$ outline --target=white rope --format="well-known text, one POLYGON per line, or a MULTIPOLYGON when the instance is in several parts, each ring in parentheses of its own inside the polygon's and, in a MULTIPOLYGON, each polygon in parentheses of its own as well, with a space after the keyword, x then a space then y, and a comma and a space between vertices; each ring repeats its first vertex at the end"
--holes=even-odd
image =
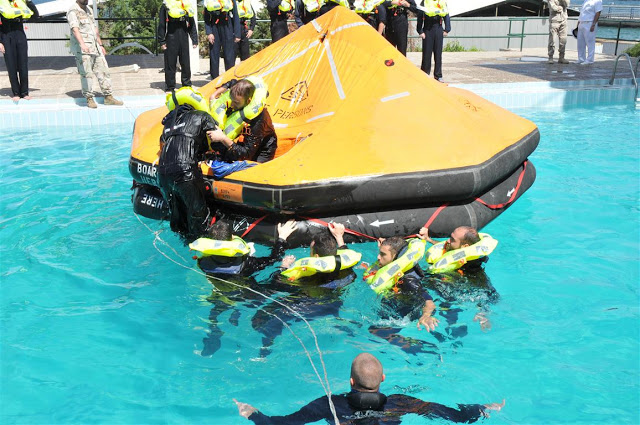
POLYGON ((313 369, 328 400, 330 409, 334 417, 335 425, 340 425, 334 405, 331 398, 332 394, 323 357, 319 345, 317 336, 310 324, 301 314, 289 306, 275 299, 252 288, 214 276, 208 276, 202 271, 178 262, 160 250, 156 243, 157 241, 161 242, 175 253, 175 255, 181 259, 186 263, 188 261, 181 256, 165 241, 160 236, 161 230, 154 231, 141 220, 138 214, 135 214, 140 223, 148 229, 154 236, 153 246, 160 254, 170 261, 179 266, 192 271, 205 277, 213 278, 217 280, 252 292, 274 302, 287 309, 304 322, 312 334, 317 352, 322 366, 324 377, 324 382, 321 377, 310 354, 302 340, 296 334, 291 327, 275 314, 262 310, 278 319, 300 343, 313 369))

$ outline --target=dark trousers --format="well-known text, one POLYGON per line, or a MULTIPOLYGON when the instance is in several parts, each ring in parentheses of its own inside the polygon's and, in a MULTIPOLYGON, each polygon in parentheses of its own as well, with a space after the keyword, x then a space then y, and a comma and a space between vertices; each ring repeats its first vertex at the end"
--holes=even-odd
POLYGON ((250 44, 248 36, 247 38, 248 29, 242 23, 242 36, 240 41, 236 45, 236 55, 240 57, 241 61, 247 60, 250 56, 250 44))
POLYGON ((272 42, 275 42, 287 36, 289 32, 288 30, 288 26, 286 19, 281 20, 276 20, 271 22, 271 32, 272 42))
POLYGON ((388 25, 385 31, 387 40, 405 56, 407 51, 408 23, 408 19, 406 13, 399 13, 394 15, 393 11, 389 11, 390 15, 388 18, 388 25))
POLYGON ((25 97, 29 94, 28 79, 28 47, 26 35, 20 23, 19 27, 9 31, 4 34, 4 42, 5 52, 4 57, 8 73, 13 96, 25 97))
POLYGON ((165 78, 166 90, 169 91, 176 89, 175 73, 176 75, 176 65, 179 59, 181 70, 181 80, 182 86, 191 86, 191 75, 189 54, 190 48, 190 39, 189 35, 185 29, 179 28, 172 33, 167 34, 166 39, 166 49, 164 53, 165 78))
POLYGON ((430 74, 431 72, 431 58, 433 54, 435 64, 434 71, 434 78, 437 79, 442 78, 442 64, 443 38, 443 30, 442 25, 438 23, 424 28, 425 37, 422 41, 422 59, 421 68, 425 73, 430 74))
POLYGON ((210 75, 213 80, 219 76, 219 66, 221 54, 221 50, 223 50, 225 70, 227 70, 233 67, 235 63, 235 45, 234 40, 233 25, 231 19, 225 20, 220 19, 219 23, 211 26, 214 37, 214 44, 209 44, 210 62, 210 75))
POLYGON ((187 238, 192 240, 203 235, 206 229, 210 215, 210 212, 206 202, 203 179, 199 169, 191 169, 193 170, 165 174, 159 171, 158 181, 165 200, 169 202, 170 216, 170 226, 173 231, 181 234, 187 238))

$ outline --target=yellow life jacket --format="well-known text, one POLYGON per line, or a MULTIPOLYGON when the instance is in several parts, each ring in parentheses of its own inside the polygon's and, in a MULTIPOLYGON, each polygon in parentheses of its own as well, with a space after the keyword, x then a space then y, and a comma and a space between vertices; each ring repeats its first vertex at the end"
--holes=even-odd
POLYGON ((350 4, 349 6, 348 0, 327 0, 332 2, 345 7, 349 9, 350 9, 350 4))
POLYGON ((27 6, 25 1, 21 0, 0 0, 0 13, 4 18, 9 19, 14 19, 18 18, 29 19, 33 15, 33 11, 27 6))
POLYGON ((427 16, 438 16, 445 17, 448 13, 448 9, 447 5, 446 0, 424 0, 424 11, 427 16))
POLYGON ((192 17, 196 14, 190 3, 185 4, 184 2, 189 0, 164 0, 165 7, 167 8, 167 12, 170 17, 177 19, 185 17, 185 16, 192 17))
POLYGON ((239 18, 244 19, 251 19, 254 15, 254 11, 251 4, 251 0, 242 0, 244 1, 237 2, 238 14, 239 18))
POLYGON ((233 10, 233 4, 232 0, 204 0, 204 7, 209 11, 217 11, 228 12, 233 10))
POLYGON ((400 256, 390 263, 383 267, 377 262, 371 265, 365 273, 365 280, 378 295, 390 289, 403 277, 405 272, 416 266, 420 260, 424 255, 426 247, 426 241, 417 238, 409 240, 408 245, 404 252, 400 256))
POLYGON ((293 11, 295 8, 295 0, 281 0, 281 1, 278 7, 281 12, 285 12, 285 13, 293 11))
POLYGON ((479 233, 480 241, 472 245, 458 249, 446 252, 444 248, 446 241, 440 242, 429 248, 426 255, 426 260, 430 265, 428 273, 444 273, 454 271, 460 268, 469 261, 476 260, 490 255, 496 247, 499 242, 486 233, 479 233))
POLYGON ((236 236, 233 236, 231 241, 227 241, 215 240, 207 238, 200 238, 189 244, 189 249, 200 252, 204 256, 242 257, 250 253, 251 249, 249 245, 241 238, 236 236))
POLYGON ((313 12, 317 12, 323 4, 325 2, 322 0, 303 0, 303 3, 307 11, 313 13, 313 12))
MULTIPOLYGON (((336 256, 326 256, 324 257, 306 257, 295 261, 293 265, 282 273, 283 276, 287 277, 289 281, 295 281, 301 278, 311 276, 317 273, 330 273, 336 270, 336 256)), ((340 270, 343 270, 354 267, 361 259, 361 254, 352 250, 347 249, 345 250, 338 250, 337 254, 341 259, 340 270)))
POLYGON ((214 99, 210 105, 210 113, 217 122, 219 126, 228 137, 233 140, 237 138, 241 134, 245 124, 258 116, 263 110, 266 105, 266 99, 268 95, 268 89, 266 83, 260 78, 255 75, 245 78, 254 84, 255 90, 252 98, 249 104, 240 111, 234 111, 228 116, 227 111, 231 106, 230 90, 225 91, 218 99, 214 99))
POLYGON ((369 14, 374 13, 376 9, 380 4, 384 3, 385 0, 355 0, 354 5, 354 11, 359 14, 369 14))
MULTIPOLYGON (((184 86, 175 91, 175 97, 179 105, 187 104, 193 106, 197 110, 203 111, 209 113, 209 109, 206 100, 203 95, 190 86, 184 86)), ((174 101, 173 94, 171 93, 167 93, 166 98, 166 105, 170 112, 177 106, 174 101)))

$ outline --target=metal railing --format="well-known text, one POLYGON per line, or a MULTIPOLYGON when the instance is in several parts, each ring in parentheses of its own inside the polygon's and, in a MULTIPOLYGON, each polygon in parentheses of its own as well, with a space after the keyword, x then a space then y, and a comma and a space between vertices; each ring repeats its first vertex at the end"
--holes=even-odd
POLYGON ((611 78, 610 77, 609 85, 613 85, 617 69, 618 62, 621 57, 625 57, 629 65, 632 76, 633 81, 635 88, 635 94, 634 98, 636 102, 640 100, 638 97, 638 85, 636 77, 637 67, 638 69, 638 63, 640 63, 640 56, 636 64, 635 71, 630 57, 627 53, 622 53, 616 57, 615 64, 614 62, 614 67, 611 78))

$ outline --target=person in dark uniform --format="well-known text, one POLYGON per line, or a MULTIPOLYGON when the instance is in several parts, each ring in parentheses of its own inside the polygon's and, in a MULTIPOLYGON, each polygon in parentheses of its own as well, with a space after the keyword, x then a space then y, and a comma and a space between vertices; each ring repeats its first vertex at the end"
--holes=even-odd
POLYGON ((267 10, 268 10, 271 22, 270 26, 272 42, 274 43, 285 37, 289 34, 288 24, 287 21, 289 13, 293 12, 295 5, 295 0, 267 0, 267 10))
POLYGON ((257 20, 256 15, 250 0, 243 0, 238 2, 237 1, 238 15, 240 20, 241 36, 240 40, 236 43, 236 54, 242 62, 250 57, 250 40, 254 32, 257 20))
POLYGON ((321 16, 330 11, 337 6, 342 6, 347 8, 348 9, 350 8, 347 0, 326 0, 322 5, 319 10, 318 16, 321 16))
MULTIPOLYGON (((340 309, 343 303, 341 296, 344 288, 355 280, 356 276, 354 271, 350 268, 329 273, 318 273, 290 282, 281 273, 294 265, 295 257, 287 255, 282 262, 281 271, 274 274, 268 281, 260 286, 275 292, 286 293, 287 295, 257 311, 252 320, 252 327, 257 331, 263 334, 260 356, 264 358, 268 355, 276 337, 280 335, 287 324, 301 320, 299 314, 309 321, 321 317, 333 316, 338 319, 340 309), (296 314, 282 305, 295 306, 296 314)), ((339 250, 347 250, 343 237, 345 230, 344 225, 337 223, 331 223, 328 232, 315 235, 310 246, 311 257, 321 257, 336 256, 339 250)))
MULTIPOLYGON (((263 163, 273 159, 277 148, 277 136, 269 113, 266 107, 257 116, 249 121, 245 126, 242 134, 243 140, 234 142, 220 129, 208 133, 212 142, 212 149, 218 152, 220 160, 228 162, 248 160, 263 163)), ((240 110, 249 104, 255 92, 255 87, 248 79, 238 80, 233 79, 221 85, 211 97, 216 98, 226 90, 230 89, 231 105, 227 110, 227 114, 240 110)))
POLYGON ((435 64, 434 71, 434 78, 438 81, 443 82, 442 77, 442 60, 443 42, 444 38, 451 30, 450 17, 447 9, 445 0, 423 0, 424 8, 416 11, 417 17, 417 32, 422 39, 422 56, 421 69, 429 76, 431 71, 431 58, 433 54, 435 64), (445 27, 444 30, 442 24, 444 20, 445 27))
POLYGON ((416 4, 412 1, 401 0, 388 3, 390 2, 385 2, 385 6, 387 7, 387 14, 386 31, 385 35, 388 41, 395 47, 405 56, 407 51, 408 25, 408 11, 416 4))
POLYGON ((365 0, 356 0, 354 4, 354 11, 360 16, 382 35, 384 34, 385 27, 387 20, 387 14, 386 16, 387 9, 382 2, 376 6, 372 6, 376 4, 365 0))
POLYGON ((323 0, 296 0, 294 16, 297 26, 300 27, 310 22, 314 19, 319 16, 319 11, 322 1, 323 0))
POLYGON ((171 229, 184 237, 192 240, 204 234, 211 215, 205 196, 203 175, 197 163, 205 159, 205 154, 209 148, 207 137, 207 132, 215 128, 216 124, 213 118, 207 112, 195 110, 191 105, 180 105, 174 94, 173 104, 178 105, 165 116, 162 121, 164 128, 160 138, 161 148, 158 164, 158 183, 165 199, 169 204, 171 229))
MULTIPOLYGON (((208 255, 198 259, 198 267, 207 274, 210 281, 215 288, 208 300, 213 304, 209 317, 209 333, 203 340, 202 356, 209 356, 215 353, 221 346, 221 338, 224 333, 220 328, 218 318, 223 313, 238 304, 248 304, 256 308, 266 299, 247 288, 255 288, 262 293, 269 295, 274 292, 258 284, 251 276, 283 258, 287 245, 286 241, 292 232, 296 230, 296 222, 292 220, 285 223, 281 223, 277 225, 278 239, 272 248, 269 256, 263 257, 255 257, 250 254, 236 256, 208 255)), ((215 241, 232 241, 233 237, 231 226, 228 222, 219 219, 209 228, 207 236, 215 241)), ((229 321, 237 326, 239 311, 235 309, 229 321)))
POLYGON ((39 13, 33 2, 29 0, 26 3, 22 0, 16 0, 18 1, 6 2, 0 13, 0 51, 4 56, 12 93, 12 101, 17 102, 21 97, 27 100, 31 99, 29 95, 28 70, 28 45, 26 35, 24 31, 23 22, 39 18, 39 13))
MULTIPOLYGON (((429 333, 438 326, 439 320, 433 316, 435 305, 431 296, 423 287, 421 281, 425 274, 417 264, 416 266, 404 273, 402 278, 387 295, 382 298, 378 314, 383 321, 398 320, 407 317, 412 321, 417 320, 417 326, 420 330, 422 325, 429 333)), ((405 352, 416 355, 420 353, 437 354, 437 348, 434 344, 405 337, 399 334, 402 329, 397 327, 373 325, 369 327, 369 332, 399 347, 405 352)), ((378 262, 382 268, 404 254, 408 247, 408 243, 401 237, 395 236, 379 242, 379 249, 378 262)))
MULTIPOLYGON (((437 403, 429 402, 404 394, 394 394, 387 396, 380 392, 380 385, 385 379, 381 363, 376 357, 368 353, 361 353, 352 361, 350 379, 351 391, 345 394, 331 395, 331 400, 334 406, 338 421, 343 424, 360 423, 383 425, 400 425, 403 415, 408 414, 419 415, 430 419, 437 418, 460 423, 472 423, 489 416, 488 411, 499 411, 505 406, 505 400, 500 403, 458 405, 458 409, 448 407, 437 403)), ((326 395, 311 402, 294 413, 284 416, 267 416, 251 405, 234 400, 238 408, 240 416, 247 418, 258 425, 266 424, 297 425, 312 423, 323 420, 333 424, 335 420, 326 395)))
POLYGON ((224 56, 224 62, 225 70, 232 68, 235 63, 235 43, 239 41, 241 37, 240 24, 238 13, 237 5, 235 0, 205 0, 204 5, 204 21, 207 38, 209 44, 210 62, 210 75, 212 80, 219 76, 219 65, 222 49, 224 56))
POLYGON ((160 45, 164 53, 165 89, 168 92, 175 90, 176 86, 175 78, 177 62, 179 61, 181 69, 181 80, 182 86, 191 86, 191 74, 189 53, 190 49, 189 37, 191 39, 193 47, 197 47, 198 39, 194 18, 195 12, 188 6, 186 10, 183 2, 179 0, 165 0, 159 10, 158 39, 160 45))

